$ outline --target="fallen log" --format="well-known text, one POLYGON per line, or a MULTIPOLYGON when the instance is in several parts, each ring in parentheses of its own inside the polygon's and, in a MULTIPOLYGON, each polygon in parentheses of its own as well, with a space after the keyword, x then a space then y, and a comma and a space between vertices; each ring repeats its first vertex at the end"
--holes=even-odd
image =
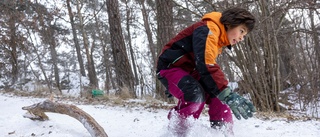
POLYGON ((93 137, 108 137, 106 133, 102 127, 95 121, 93 117, 92 117, 87 113, 80 109, 74 105, 65 104, 54 102, 50 100, 45 100, 45 101, 29 106, 22 107, 23 110, 27 110, 28 111, 28 115, 23 116, 26 118, 30 118, 32 120, 39 120, 43 121, 49 119, 45 112, 50 112, 54 113, 65 114, 74 118, 81 122, 91 135, 93 137))

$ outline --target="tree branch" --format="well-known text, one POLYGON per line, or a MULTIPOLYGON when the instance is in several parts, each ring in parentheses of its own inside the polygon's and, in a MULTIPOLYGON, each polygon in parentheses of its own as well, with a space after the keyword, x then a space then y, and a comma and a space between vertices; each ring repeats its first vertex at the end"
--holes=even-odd
POLYGON ((88 130, 92 137, 108 137, 103 128, 87 113, 80 109, 74 105, 65 104, 53 102, 49 100, 45 100, 45 101, 29 106, 22 107, 23 110, 27 110, 30 114, 28 115, 23 116, 26 118, 30 118, 32 120, 39 120, 44 121, 49 119, 45 112, 50 112, 64 114, 68 115, 76 119, 82 123, 87 130, 88 130))

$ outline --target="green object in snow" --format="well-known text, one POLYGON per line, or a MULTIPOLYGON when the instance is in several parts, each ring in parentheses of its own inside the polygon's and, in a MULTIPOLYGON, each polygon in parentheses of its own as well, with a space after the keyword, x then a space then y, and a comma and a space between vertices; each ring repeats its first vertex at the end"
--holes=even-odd
POLYGON ((100 90, 92 90, 92 95, 93 97, 102 96, 104 95, 104 91, 100 90))

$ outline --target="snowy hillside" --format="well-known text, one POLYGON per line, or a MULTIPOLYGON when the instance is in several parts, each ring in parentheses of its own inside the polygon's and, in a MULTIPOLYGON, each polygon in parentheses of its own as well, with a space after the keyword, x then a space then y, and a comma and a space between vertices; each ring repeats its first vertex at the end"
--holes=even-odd
MULTIPOLYGON (((1 109, 0 114, 0 137, 29 137, 33 136, 38 137, 90 137, 89 133, 80 122, 66 115, 48 113, 50 120, 48 121, 33 121, 22 116, 27 112, 21 109, 24 106, 26 106, 43 101, 45 99, 21 97, 6 95, 0 93, 0 105, 1 109)), ((77 106, 91 115, 105 130, 109 137, 171 137, 172 135, 167 129, 169 122, 167 119, 167 114, 168 110, 160 109, 147 109, 143 107, 126 107, 103 105, 78 105, 74 102, 63 102, 65 103, 77 105, 77 106)), ((235 137, 316 137, 320 135, 320 121, 310 120, 289 121, 283 118, 272 118, 268 120, 261 120, 257 118, 252 118, 247 120, 235 120, 234 130, 235 134, 235 137)), ((192 121, 193 125, 194 125, 188 133, 189 137, 199 136, 200 137, 223 137, 221 132, 209 128, 208 117, 207 115, 202 115, 198 121, 192 121)))

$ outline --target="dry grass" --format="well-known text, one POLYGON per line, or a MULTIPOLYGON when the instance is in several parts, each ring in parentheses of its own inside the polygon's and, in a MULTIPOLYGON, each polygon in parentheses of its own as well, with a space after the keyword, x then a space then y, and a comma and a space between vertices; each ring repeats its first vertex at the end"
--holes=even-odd
POLYGON ((306 121, 313 119, 316 119, 314 118, 303 115, 296 116, 291 113, 287 112, 281 112, 277 113, 273 112, 258 112, 255 114, 255 118, 256 117, 263 120, 271 120, 275 121, 279 120, 283 120, 288 122, 293 121, 299 120, 306 121))
POLYGON ((46 86, 44 86, 40 84, 35 83, 34 90, 32 91, 24 91, 17 89, 9 89, 1 91, 4 93, 9 93, 19 96, 23 96, 28 97, 26 96, 39 97, 49 97, 51 93, 50 94, 50 89, 46 86))
POLYGON ((122 87, 119 92, 119 98, 123 99, 121 100, 126 100, 132 98, 133 98, 133 94, 128 90, 130 89, 126 87, 122 87))

